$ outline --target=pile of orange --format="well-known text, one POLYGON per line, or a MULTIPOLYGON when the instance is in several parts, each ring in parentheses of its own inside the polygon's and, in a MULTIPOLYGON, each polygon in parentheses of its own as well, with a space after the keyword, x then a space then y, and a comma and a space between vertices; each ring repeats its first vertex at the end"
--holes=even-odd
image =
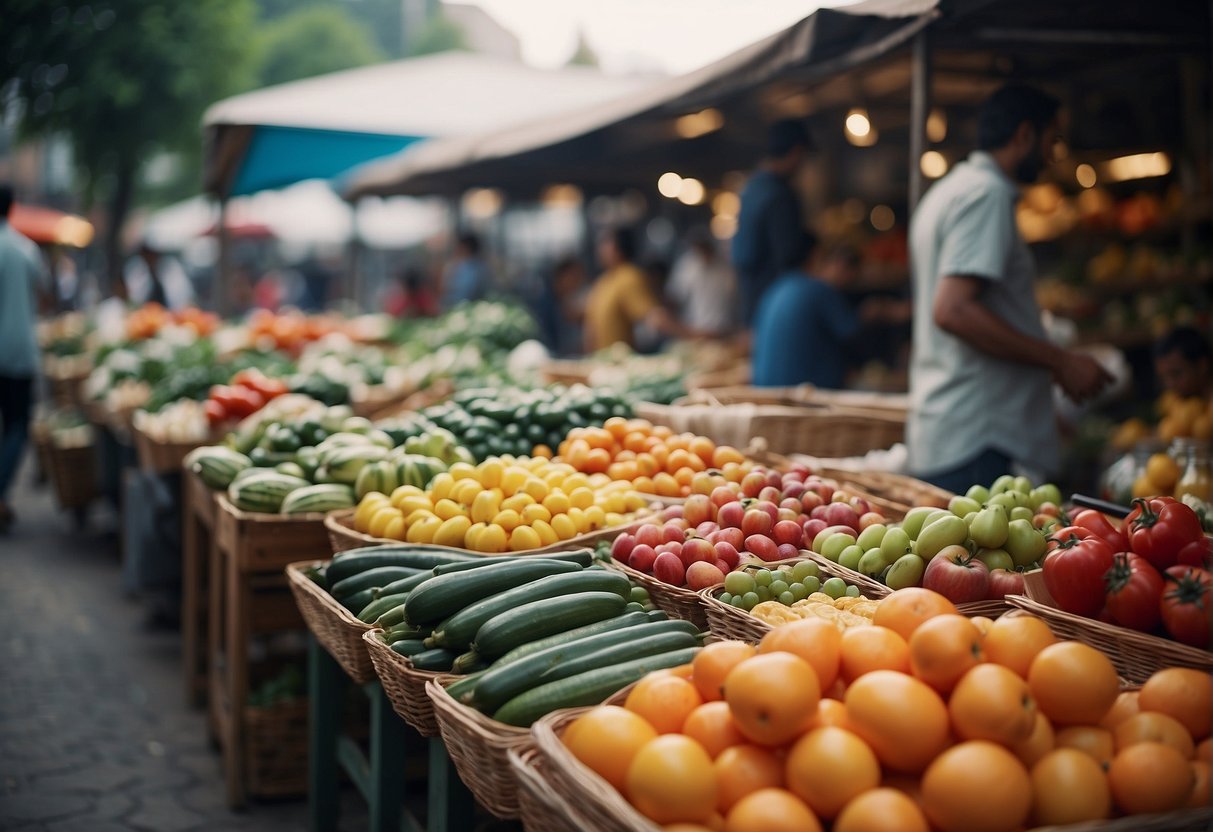
POLYGON ((1104 654, 1079 642, 1058 641, 1041 619, 1017 615, 996 620, 964 618, 945 598, 921 587, 898 591, 881 602, 873 625, 840 632, 824 620, 808 619, 772 630, 757 647, 733 640, 707 645, 689 666, 647 675, 631 690, 623 706, 598 706, 571 723, 561 739, 573 755, 624 794, 636 809, 668 830, 683 832, 812 832, 827 826, 835 832, 1007 832, 1037 825, 1056 825, 1209 806, 1213 677, 1179 667, 1158 671, 1137 691, 1121 693, 1116 669, 1104 654))
POLYGON ((219 321, 218 316, 191 306, 174 313, 157 302, 149 302, 129 313, 125 321, 126 336, 132 340, 140 340, 152 337, 158 334, 162 328, 174 324, 193 330, 199 336, 209 335, 217 328, 219 321))
POLYGON ((264 309, 258 309, 251 314, 248 321, 249 338, 255 344, 271 348, 296 351, 302 348, 306 343, 317 340, 332 333, 343 331, 342 322, 338 319, 320 315, 311 316, 295 311, 277 313, 264 309))
POLYGON ((725 445, 717 445, 709 438, 689 433, 675 434, 671 428, 652 424, 646 420, 614 417, 607 420, 602 427, 573 428, 556 450, 559 457, 579 471, 589 474, 605 472, 611 479, 631 482, 636 491, 666 497, 684 497, 692 494, 695 481, 700 480, 702 493, 710 493, 711 486, 728 482, 738 483, 754 467, 738 449, 725 445))

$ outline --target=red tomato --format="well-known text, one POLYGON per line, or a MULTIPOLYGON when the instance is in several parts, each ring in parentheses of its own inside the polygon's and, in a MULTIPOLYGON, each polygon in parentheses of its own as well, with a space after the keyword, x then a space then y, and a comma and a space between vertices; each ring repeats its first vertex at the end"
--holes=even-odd
POLYGON ((1071 525, 1082 527, 1087 529, 1106 542, 1114 553, 1129 551, 1128 541, 1122 530, 1115 526, 1105 514, 1092 509, 1088 509, 1078 513, 1072 520, 1071 525))
POLYGON ((1114 623, 1139 631, 1148 632, 1156 628, 1160 619, 1160 602, 1165 584, 1162 577, 1142 556, 1123 552, 1115 555, 1113 567, 1104 575, 1107 591, 1106 608, 1114 623))
POLYGON ((209 424, 213 427, 220 424, 228 419, 228 414, 226 408, 216 400, 212 399, 208 399, 204 405, 204 410, 209 424))
POLYGON ((262 371, 255 368, 251 368, 237 372, 231 381, 231 385, 243 387, 254 390, 259 393, 267 400, 275 398, 288 392, 289 388, 284 381, 266 376, 262 371))
POLYGON ((1089 617, 1096 617, 1103 608, 1105 599, 1103 576, 1113 566, 1113 551, 1104 541, 1085 528, 1072 526, 1061 530, 1050 538, 1050 550, 1043 560, 1043 578, 1048 590, 1060 608, 1068 612, 1089 617))
MULTIPOLYGON (((255 412, 265 405, 266 399, 262 394, 255 390, 246 387, 237 386, 228 388, 227 400, 226 404, 228 411, 233 418, 241 419, 255 412)), ((220 403, 225 403, 221 398, 220 403)))
POLYGON ((1189 543, 1180 550, 1177 557, 1177 565, 1193 566, 1208 569, 1213 566, 1213 538, 1203 535, 1200 540, 1189 543))
POLYGON ((1125 525, 1131 550, 1149 560, 1154 567, 1161 570, 1175 565, 1178 561, 1179 552, 1191 543, 1199 541, 1204 537, 1199 518, 1193 509, 1169 497, 1155 497, 1148 500, 1135 498, 1133 511, 1126 517, 1125 525))
POLYGON ((1166 585, 1161 602, 1161 615, 1165 628, 1172 638, 1183 643, 1202 648, 1208 647, 1213 626, 1213 574, 1202 569, 1186 566, 1177 566, 1167 569, 1165 575, 1166 585))

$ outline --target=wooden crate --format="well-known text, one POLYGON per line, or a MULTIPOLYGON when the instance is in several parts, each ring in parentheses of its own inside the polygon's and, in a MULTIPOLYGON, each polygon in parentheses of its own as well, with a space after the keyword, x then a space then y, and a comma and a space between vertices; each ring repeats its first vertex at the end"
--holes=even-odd
POLYGON ((184 470, 182 478, 183 527, 182 534, 183 560, 182 595, 182 646, 186 700, 189 705, 199 707, 205 703, 208 692, 207 653, 208 611, 211 553, 217 508, 216 493, 207 487, 195 473, 184 470))
POLYGON ((186 442, 159 442, 137 428, 131 428, 138 464, 141 470, 156 473, 174 473, 180 471, 185 457, 196 448, 208 444, 212 444, 213 436, 202 440, 186 442))

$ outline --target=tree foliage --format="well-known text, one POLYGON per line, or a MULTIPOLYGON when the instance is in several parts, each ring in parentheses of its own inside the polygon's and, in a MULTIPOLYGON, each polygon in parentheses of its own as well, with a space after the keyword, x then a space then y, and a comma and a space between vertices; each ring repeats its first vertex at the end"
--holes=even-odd
POLYGON ((339 7, 317 5, 300 9, 263 24, 258 39, 258 85, 266 86, 374 63, 384 59, 384 55, 369 32, 339 7))
POLYGON ((408 55, 417 56, 453 50, 467 50, 467 46, 465 34, 460 26, 444 16, 439 12, 430 17, 411 39, 408 45, 408 55))

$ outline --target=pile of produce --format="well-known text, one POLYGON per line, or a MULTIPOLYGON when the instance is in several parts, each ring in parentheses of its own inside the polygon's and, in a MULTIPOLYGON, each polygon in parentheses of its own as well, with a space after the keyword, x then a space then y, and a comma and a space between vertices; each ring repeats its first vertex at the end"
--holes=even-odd
POLYGON ((814 615, 834 621, 841 627, 864 623, 838 614, 847 611, 870 619, 876 603, 861 597, 859 587, 847 584, 842 578, 828 576, 823 579, 818 564, 811 560, 802 560, 773 570, 760 567, 748 567, 730 573, 724 580, 724 592, 718 597, 721 602, 743 609, 771 625, 814 615))
POLYGON ((702 638, 691 623, 670 620, 652 607, 644 590, 631 584, 622 573, 592 565, 589 550, 545 557, 489 558, 430 548, 388 546, 354 550, 340 554, 313 578, 360 619, 384 630, 382 638, 417 669, 476 674, 451 686, 450 695, 509 725, 526 726, 554 709, 597 703, 653 670, 685 664, 696 655, 702 638))
POLYGON ((877 605, 873 624, 844 630, 812 617, 772 629, 757 647, 737 641, 710 643, 688 665, 648 675, 631 689, 623 706, 598 706, 571 722, 560 738, 570 753, 625 796, 638 812, 666 828, 778 832, 897 830, 901 832, 1012 832, 1028 826, 1069 824, 1209 805, 1213 679, 1198 671, 1175 668, 1158 671, 1138 691, 1122 693, 1115 668, 1107 656, 1080 642, 1058 641, 1045 623, 1031 616, 984 620, 963 618, 946 598, 920 588, 897 591, 877 605))
MULTIPOLYGON (((1152 426, 1145 421, 1137 418, 1130 419, 1118 426, 1111 440, 1114 447, 1123 451, 1130 451, 1140 442, 1151 439, 1167 444, 1178 438, 1188 438, 1213 442, 1213 403, 1197 397, 1183 399, 1170 391, 1160 396, 1154 406, 1159 418, 1157 425, 1152 426)), ((1165 493, 1168 489, 1156 489, 1151 493, 1165 493)))
POLYGON ((133 310, 126 316, 125 325, 126 337, 133 341, 152 337, 160 333, 163 328, 174 326, 187 330, 198 336, 208 336, 218 328, 219 318, 213 313, 190 306, 174 313, 154 301, 133 310))
MULTIPOLYGON (((867 501, 838 490, 835 483, 810 474, 807 467, 797 465, 784 474, 762 468, 749 468, 748 464, 727 463, 736 467, 729 472, 741 476, 740 482, 725 479, 725 475, 700 472, 692 479, 693 492, 682 505, 666 508, 661 522, 654 521, 616 538, 611 548, 614 559, 673 586, 688 586, 697 591, 720 583, 744 562, 773 561, 801 557, 801 550, 823 535, 845 529, 852 538, 868 528, 882 528, 883 515, 873 511, 867 501)), ((738 607, 742 599, 734 598, 738 607)))
POLYGON ((464 462, 452 463, 448 472, 435 475, 426 487, 409 483, 394 489, 377 489, 363 497, 354 515, 354 529, 375 537, 463 548, 482 553, 518 552, 550 546, 593 531, 623 525, 648 505, 646 498, 623 483, 609 480, 605 475, 586 476, 566 464, 538 457, 491 457, 475 467, 464 462))

